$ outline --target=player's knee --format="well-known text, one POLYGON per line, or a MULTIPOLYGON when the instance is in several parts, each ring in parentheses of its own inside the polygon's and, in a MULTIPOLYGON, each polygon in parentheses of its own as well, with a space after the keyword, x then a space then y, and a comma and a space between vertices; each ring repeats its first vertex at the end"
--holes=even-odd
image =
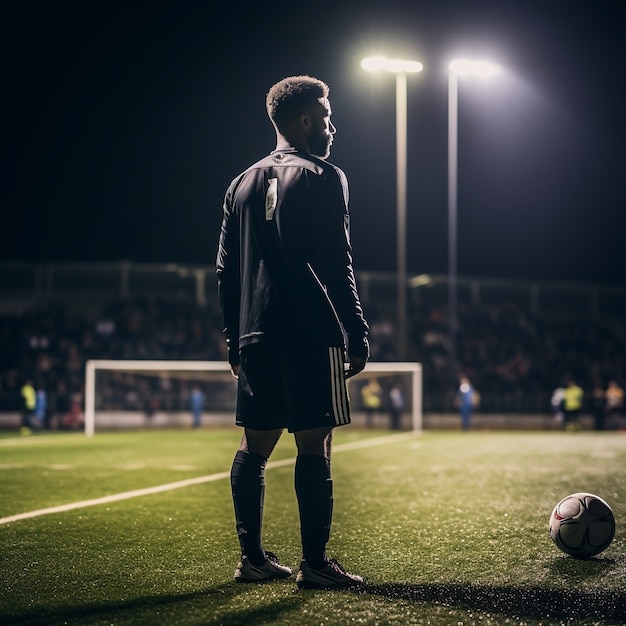
POLYGON ((320 428, 297 432, 294 434, 299 456, 300 454, 324 456, 330 459, 332 432, 332 428, 320 428))
POLYGON ((266 431, 262 431, 246 429, 243 436, 239 449, 245 451, 265 457, 269 458, 282 433, 282 429, 266 431))

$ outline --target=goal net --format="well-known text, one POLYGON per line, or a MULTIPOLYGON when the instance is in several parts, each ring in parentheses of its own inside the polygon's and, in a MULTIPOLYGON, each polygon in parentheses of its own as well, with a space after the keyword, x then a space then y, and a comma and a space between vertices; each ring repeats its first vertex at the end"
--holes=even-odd
MULTIPOLYGON (((170 361, 93 359, 86 362, 84 426, 86 436, 93 436, 97 429, 223 425, 233 425, 236 400, 236 380, 232 377, 228 363, 223 361, 170 361)), ((422 431, 422 369, 420 363, 394 362, 369 362, 364 370, 349 380, 353 424, 368 427, 422 431)))

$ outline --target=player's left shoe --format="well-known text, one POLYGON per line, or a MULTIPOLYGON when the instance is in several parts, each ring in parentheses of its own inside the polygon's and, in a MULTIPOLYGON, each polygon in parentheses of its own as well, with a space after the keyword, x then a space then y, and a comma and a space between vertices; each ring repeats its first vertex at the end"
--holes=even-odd
POLYGON ((246 556, 242 556, 240 561, 234 574, 234 580, 239 583, 246 583, 263 582, 271 580, 289 578, 293 573, 289 567, 280 564, 277 556, 271 552, 265 552, 267 559, 265 563, 259 566, 253 565, 246 556))
POLYGON ((307 564, 306 560, 302 560, 299 571, 296 578, 296 582, 299 588, 308 589, 331 589, 356 587, 361 585, 365 582, 362 577, 358 575, 349 573, 336 559, 326 560, 325 566, 321 569, 313 569, 307 564))

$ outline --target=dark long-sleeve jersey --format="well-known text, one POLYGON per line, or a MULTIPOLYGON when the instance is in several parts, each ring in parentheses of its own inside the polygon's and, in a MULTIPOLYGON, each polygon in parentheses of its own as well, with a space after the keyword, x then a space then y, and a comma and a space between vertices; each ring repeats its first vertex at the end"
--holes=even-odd
POLYGON ((368 326, 364 317, 355 282, 349 233, 348 188, 345 174, 336 166, 296 150, 275 151, 249 168, 232 181, 225 195, 224 210, 216 263, 225 337, 229 345, 230 364, 237 364, 239 348, 261 341, 300 343, 323 342, 329 346, 344 346, 347 338, 350 356, 368 356, 367 337, 368 326))

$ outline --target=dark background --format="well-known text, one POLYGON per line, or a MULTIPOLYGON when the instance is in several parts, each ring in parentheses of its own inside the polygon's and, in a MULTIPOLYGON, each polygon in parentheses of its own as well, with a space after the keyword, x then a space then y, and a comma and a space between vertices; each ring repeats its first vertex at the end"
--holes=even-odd
POLYGON ((395 83, 392 75, 372 75, 360 69, 360 59, 375 54, 417 59, 424 64, 424 72, 409 77, 408 271, 442 273, 447 271, 447 63, 457 55, 498 61, 504 72, 489 81, 463 80, 459 87, 459 275, 621 283, 626 282, 624 160, 624 47, 621 4, 614 2, 579 3, 547 2, 383 2, 277 3, 142 2, 6 2, 2 5, 3 135, 1 261, 110 261, 214 263, 224 190, 234 175, 274 148, 274 133, 264 111, 264 95, 271 84, 290 74, 308 73, 329 82, 336 135, 331 160, 347 172, 351 190, 352 233, 356 270, 395 270, 395 83))

